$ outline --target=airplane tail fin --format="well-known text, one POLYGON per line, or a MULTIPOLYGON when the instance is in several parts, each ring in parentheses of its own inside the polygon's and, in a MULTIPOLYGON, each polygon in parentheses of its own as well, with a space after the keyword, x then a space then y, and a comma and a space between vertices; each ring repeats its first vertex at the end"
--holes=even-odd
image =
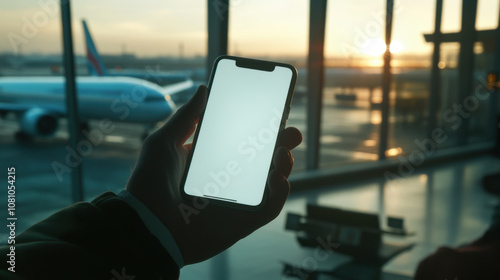
POLYGON ((104 76, 106 71, 106 70, 100 56, 94 43, 91 36, 85 20, 82 20, 84 30, 86 45, 87 64, 89 72, 91 76, 104 76))

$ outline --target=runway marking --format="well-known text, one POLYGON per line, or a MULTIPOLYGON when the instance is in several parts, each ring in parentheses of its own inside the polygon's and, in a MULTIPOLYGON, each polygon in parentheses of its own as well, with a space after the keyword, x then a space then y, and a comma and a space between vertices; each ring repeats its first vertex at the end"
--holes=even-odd
POLYGON ((123 143, 127 140, 122 136, 110 135, 106 135, 108 136, 105 136, 105 141, 109 142, 118 143, 123 143))
POLYGON ((328 148, 330 149, 325 149, 321 150, 321 153, 323 153, 331 155, 344 157, 352 159, 356 159, 374 161, 378 159, 378 155, 374 153, 370 153, 355 151, 350 151, 334 149, 328 148))
POLYGON ((338 136, 326 135, 322 136, 321 135, 320 141, 321 143, 330 144, 334 143, 338 143, 342 142, 342 138, 338 136))
MULTIPOLYGON (((321 149, 320 153, 335 156, 346 157, 344 158, 355 159, 373 161, 378 159, 378 155, 375 153, 371 153, 355 151, 351 151, 338 149, 327 148, 329 149, 321 149)), ((293 150, 297 151, 306 151, 307 149, 306 145, 300 145, 293 150)))

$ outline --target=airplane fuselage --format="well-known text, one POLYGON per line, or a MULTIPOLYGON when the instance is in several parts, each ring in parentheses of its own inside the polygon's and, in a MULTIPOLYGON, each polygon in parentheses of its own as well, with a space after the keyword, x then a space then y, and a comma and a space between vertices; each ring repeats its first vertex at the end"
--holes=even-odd
MULTIPOLYGON (((107 118, 111 120, 136 123, 152 123, 166 119, 175 110, 175 106, 168 95, 164 96, 160 91, 159 87, 146 81, 127 77, 79 77, 76 79, 80 118, 85 119, 100 119, 107 118)), ((12 109, 35 107, 60 115, 65 115, 65 85, 63 77, 15 77, 11 78, 0 78, 0 103, 12 104, 12 109)))

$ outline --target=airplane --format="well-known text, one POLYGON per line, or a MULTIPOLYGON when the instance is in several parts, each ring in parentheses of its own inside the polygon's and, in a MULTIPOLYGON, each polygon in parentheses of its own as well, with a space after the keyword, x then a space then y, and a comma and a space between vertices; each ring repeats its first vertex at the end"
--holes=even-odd
POLYGON ((133 70, 123 70, 115 71, 106 69, 92 37, 89 29, 85 20, 83 18, 82 23, 84 31, 86 45, 87 65, 90 76, 122 76, 142 79, 159 85, 160 86, 170 86, 175 85, 178 91, 171 95, 172 99, 177 103, 183 103, 190 99, 194 94, 199 84, 194 83, 190 77, 183 73, 170 73, 149 71, 133 70))
MULTIPOLYGON (((147 136, 147 132, 154 124, 167 118, 175 111, 176 107, 169 94, 176 90, 167 90, 147 81, 129 77, 77 77, 76 82, 78 98, 79 113, 84 129, 87 121, 91 119, 107 119, 111 121, 147 124, 145 132, 141 135, 143 139, 147 136)), ((20 129, 15 138, 21 140, 30 139, 36 136, 52 136, 57 131, 59 119, 66 117, 65 94, 65 82, 64 77, 0 77, 0 115, 5 115, 12 112, 16 114, 19 122, 20 129)))

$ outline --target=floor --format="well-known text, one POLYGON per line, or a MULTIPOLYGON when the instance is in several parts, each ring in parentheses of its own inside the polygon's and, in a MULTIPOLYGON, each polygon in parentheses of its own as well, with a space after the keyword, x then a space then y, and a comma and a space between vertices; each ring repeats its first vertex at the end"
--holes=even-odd
MULTIPOLYGON (((211 260, 184 268, 181 273, 181 279, 278 279, 288 279, 281 276, 284 261, 306 269, 329 270, 349 260, 346 256, 334 254, 325 259, 315 258, 314 250, 302 248, 297 243, 294 233, 284 230, 285 217, 287 212, 305 213, 305 205, 310 203, 358 211, 378 213, 382 216, 395 216, 404 217, 407 230, 415 232, 413 236, 403 238, 387 237, 388 242, 415 243, 414 248, 397 256, 384 266, 382 279, 411 279, 420 260, 441 246, 460 246, 480 236, 489 227, 494 209, 500 203, 499 199, 484 192, 480 186, 482 175, 500 170, 500 160, 487 156, 472 159, 456 162, 429 169, 418 170, 416 174, 402 180, 388 182, 383 179, 337 186, 329 188, 292 194, 280 216, 274 221, 211 260)), ((320 279, 337 279, 326 276, 320 279)))

